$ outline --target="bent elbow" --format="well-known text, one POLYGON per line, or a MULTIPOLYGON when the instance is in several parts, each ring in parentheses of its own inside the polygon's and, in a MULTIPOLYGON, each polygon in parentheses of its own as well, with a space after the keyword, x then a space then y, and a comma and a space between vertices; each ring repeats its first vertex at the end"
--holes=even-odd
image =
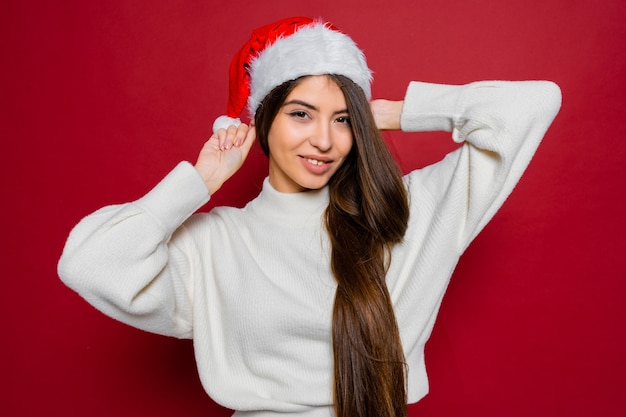
POLYGON ((558 113, 562 103, 562 92, 558 84, 552 81, 541 81, 540 100, 541 105, 537 108, 540 112, 548 115, 552 121, 558 113))

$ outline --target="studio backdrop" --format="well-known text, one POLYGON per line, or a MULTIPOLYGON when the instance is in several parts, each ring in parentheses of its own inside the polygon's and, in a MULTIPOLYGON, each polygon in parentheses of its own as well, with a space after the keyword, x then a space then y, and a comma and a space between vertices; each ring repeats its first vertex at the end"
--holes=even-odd
MULTIPOLYGON (((225 111, 229 61, 254 28, 286 16, 303 15, 327 19, 352 36, 366 54, 374 74, 373 97, 401 100, 410 80, 455 84, 487 79, 509 80, 548 79, 561 85, 564 105, 521 181, 498 214, 465 252, 450 285, 425 354, 431 393, 409 409, 410 416, 538 416, 617 416, 626 409, 625 310, 625 189, 626 3, 622 1, 529 0, 524 2, 439 0, 356 0, 303 2, 281 1, 64 1, 5 0, 0 15, 2 134, 2 190, 3 272, 0 304, 2 320, 0 414, 7 416, 230 416, 232 412, 217 405, 203 391, 196 372, 192 343, 140 332, 103 316, 60 282, 55 267, 70 229, 83 217, 101 206, 138 199, 183 159, 193 162, 210 133, 213 119, 225 111)), ((404 172, 436 162, 455 147, 448 133, 392 133, 384 136, 404 172)), ((219 205, 241 206, 258 194, 268 163, 256 144, 245 166, 200 211, 219 205)))

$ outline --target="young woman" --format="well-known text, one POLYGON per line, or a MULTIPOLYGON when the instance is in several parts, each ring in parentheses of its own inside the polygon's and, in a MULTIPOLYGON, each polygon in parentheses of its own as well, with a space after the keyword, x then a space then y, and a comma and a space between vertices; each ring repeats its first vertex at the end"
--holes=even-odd
POLYGON ((58 267, 62 280, 104 313, 146 331, 194 340, 196 360, 203 386, 215 401, 236 411, 235 416, 406 416, 406 404, 420 400, 428 391, 423 352, 449 279, 461 254, 510 194, 560 107, 560 91, 552 82, 481 82, 458 86, 412 82, 403 101, 370 100, 371 75, 362 53, 350 38, 327 23, 295 17, 258 29, 232 62, 228 114, 218 119, 194 166, 183 161, 152 190, 135 202, 103 208, 82 220, 71 233, 58 267), (382 129, 413 131, 446 130, 461 146, 434 165, 401 176, 380 135, 382 129), (240 168, 256 138, 269 159, 269 172, 260 194, 243 209, 220 207, 208 213, 193 214, 240 168), (248 126, 236 119, 246 106, 255 119, 248 126))

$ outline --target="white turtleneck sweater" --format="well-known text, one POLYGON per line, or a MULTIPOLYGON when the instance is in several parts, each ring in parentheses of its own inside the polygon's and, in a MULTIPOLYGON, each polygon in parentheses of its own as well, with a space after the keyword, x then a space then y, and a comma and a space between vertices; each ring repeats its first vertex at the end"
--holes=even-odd
MULTIPOLYGON (((328 203, 328 189, 292 194, 279 193, 265 180, 261 194, 242 209, 219 207, 208 213, 192 214, 210 199, 206 187, 193 166, 183 161, 143 198, 131 203, 106 207, 84 218, 70 234, 57 270, 63 281, 105 314, 143 330, 193 340, 198 369, 204 388, 215 401, 236 411, 237 416, 265 416, 290 415, 324 417, 332 416, 332 381, 331 315, 336 285, 329 266, 330 246, 321 218, 328 203)), ((387 279, 407 360, 409 402, 416 402, 429 391, 423 354, 444 293, 460 255, 497 210, 514 187, 560 107, 560 90, 550 82, 479 82, 460 87, 413 82, 408 88, 400 123, 403 131, 452 131, 452 140, 464 144, 434 165, 410 173, 404 178, 410 201, 410 219, 404 242, 395 246, 387 279)))

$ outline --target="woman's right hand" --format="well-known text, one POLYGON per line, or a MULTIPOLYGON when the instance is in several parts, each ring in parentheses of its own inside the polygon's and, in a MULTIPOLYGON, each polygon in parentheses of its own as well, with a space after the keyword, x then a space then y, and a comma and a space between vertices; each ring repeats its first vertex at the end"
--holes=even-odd
POLYGON ((203 179, 209 191, 212 196, 222 185, 227 180, 242 166, 256 137, 256 133, 253 121, 249 126, 243 123, 238 126, 231 125, 226 129, 220 129, 214 133, 204 145, 199 154, 195 167, 203 179))

